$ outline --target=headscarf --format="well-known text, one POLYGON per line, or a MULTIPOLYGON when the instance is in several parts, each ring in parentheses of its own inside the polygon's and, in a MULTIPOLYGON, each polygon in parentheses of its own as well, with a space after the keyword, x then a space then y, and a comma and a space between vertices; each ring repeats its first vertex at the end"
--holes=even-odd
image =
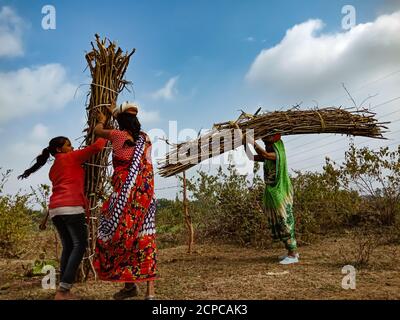
POLYGON ((288 172, 286 155, 284 145, 282 141, 283 140, 279 140, 272 145, 276 154, 276 161, 266 160, 264 164, 266 170, 270 165, 275 165, 276 171, 276 183, 273 185, 267 185, 265 190, 264 197, 264 205, 269 208, 278 209, 282 207, 286 207, 286 204, 293 202, 293 191, 291 182, 289 176, 288 172))
POLYGON ((137 115, 138 111, 138 105, 132 102, 130 102, 126 101, 119 106, 115 108, 112 112, 113 116, 116 118, 118 115, 119 114, 124 112, 128 110, 129 109, 133 110, 137 115))

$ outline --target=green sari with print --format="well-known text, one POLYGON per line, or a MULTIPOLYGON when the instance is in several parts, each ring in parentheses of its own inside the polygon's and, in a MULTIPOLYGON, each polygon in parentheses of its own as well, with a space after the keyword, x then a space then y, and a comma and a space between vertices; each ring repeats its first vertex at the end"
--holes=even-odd
POLYGON ((297 249, 297 245, 295 237, 295 221, 293 213, 293 188, 288 173, 287 163, 285 149, 281 139, 273 144, 273 148, 276 154, 276 161, 268 160, 264 160, 264 178, 266 185, 263 197, 263 203, 268 216, 268 223, 270 228, 271 228, 273 239, 283 241, 287 250, 293 251, 297 249))

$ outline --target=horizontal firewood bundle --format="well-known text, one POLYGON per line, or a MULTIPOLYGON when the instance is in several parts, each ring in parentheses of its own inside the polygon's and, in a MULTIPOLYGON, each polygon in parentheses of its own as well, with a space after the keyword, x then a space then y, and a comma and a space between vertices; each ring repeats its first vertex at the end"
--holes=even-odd
POLYGON ((335 107, 326 107, 326 108, 307 110, 292 109, 285 111, 266 112, 258 115, 251 115, 243 112, 235 122, 231 121, 215 124, 211 131, 193 140, 173 145, 171 151, 167 153, 166 157, 158 162, 160 176, 168 177, 182 172, 205 160, 234 149, 241 145, 240 134, 235 133, 236 123, 243 133, 250 132, 256 141, 278 133, 283 136, 301 134, 320 134, 324 133, 335 134, 343 134, 351 136, 361 136, 373 138, 384 139, 383 135, 386 122, 380 123, 375 119, 375 114, 365 109, 361 110, 344 109, 335 107), (230 135, 232 139, 225 139, 230 135))

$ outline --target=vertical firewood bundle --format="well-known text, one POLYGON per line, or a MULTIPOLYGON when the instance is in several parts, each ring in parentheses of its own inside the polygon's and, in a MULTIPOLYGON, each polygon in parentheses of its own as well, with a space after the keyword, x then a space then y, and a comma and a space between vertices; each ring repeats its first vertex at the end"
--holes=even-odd
MULTIPOLYGON (((106 39, 102 40, 96 33, 96 38, 95 45, 92 41, 92 51, 88 52, 85 57, 92 77, 92 81, 89 94, 89 103, 86 108, 87 120, 87 125, 83 132, 86 132, 84 144, 89 145, 95 142, 96 138, 93 131, 97 122, 96 118, 98 110, 103 112, 107 117, 105 128, 114 128, 114 122, 107 107, 117 100, 118 95, 130 82, 124 79, 125 74, 131 57, 135 50, 126 53, 113 42, 106 39)), ((91 268, 93 270, 92 260, 96 241, 97 229, 97 220, 101 204, 107 193, 107 182, 110 175, 109 161, 111 149, 107 146, 102 152, 92 157, 85 165, 85 189, 86 195, 89 201, 90 219, 89 228, 89 244, 87 255, 82 266, 84 279, 86 279, 91 268)))

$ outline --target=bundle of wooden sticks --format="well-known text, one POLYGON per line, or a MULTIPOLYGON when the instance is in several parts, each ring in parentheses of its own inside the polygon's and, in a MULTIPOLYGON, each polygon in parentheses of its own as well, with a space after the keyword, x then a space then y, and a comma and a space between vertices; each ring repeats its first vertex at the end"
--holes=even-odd
MULTIPOLYGON (((88 94, 89 102, 86 108, 87 124, 84 130, 86 133, 84 145, 90 145, 97 139, 93 133, 97 120, 97 111, 100 111, 107 116, 105 128, 113 128, 115 125, 110 113, 107 108, 113 102, 117 101, 118 94, 122 92, 130 82, 124 79, 125 74, 131 57, 136 49, 126 53, 113 42, 106 39, 102 40, 96 33, 96 40, 95 45, 92 41, 92 50, 85 55, 92 78, 90 90, 88 94)), ((88 198, 91 218, 89 226, 90 245, 88 249, 87 257, 90 264, 83 264, 85 277, 87 277, 89 270, 94 268, 91 264, 95 246, 97 227, 96 219, 99 213, 101 201, 104 200, 104 194, 107 193, 107 179, 110 177, 109 160, 111 149, 106 147, 102 152, 92 157, 85 165, 85 191, 88 198)))
POLYGON ((247 114, 243 112, 236 121, 231 121, 215 124, 210 132, 193 140, 173 145, 171 151, 167 153, 166 157, 158 162, 159 168, 159 174, 164 177, 168 177, 182 172, 192 167, 203 160, 211 158, 215 155, 215 147, 219 148, 219 154, 229 151, 237 147, 237 143, 227 144, 219 137, 226 136, 226 131, 231 130, 233 135, 236 125, 244 132, 252 130, 255 140, 265 138, 279 132, 282 136, 288 135, 305 134, 319 134, 326 133, 368 137, 381 139, 385 139, 383 136, 386 122, 380 124, 375 118, 375 114, 365 109, 361 110, 346 109, 335 107, 326 107, 326 108, 307 110, 292 109, 285 111, 266 112, 256 115, 247 114), (187 150, 196 150, 191 155, 187 150))

